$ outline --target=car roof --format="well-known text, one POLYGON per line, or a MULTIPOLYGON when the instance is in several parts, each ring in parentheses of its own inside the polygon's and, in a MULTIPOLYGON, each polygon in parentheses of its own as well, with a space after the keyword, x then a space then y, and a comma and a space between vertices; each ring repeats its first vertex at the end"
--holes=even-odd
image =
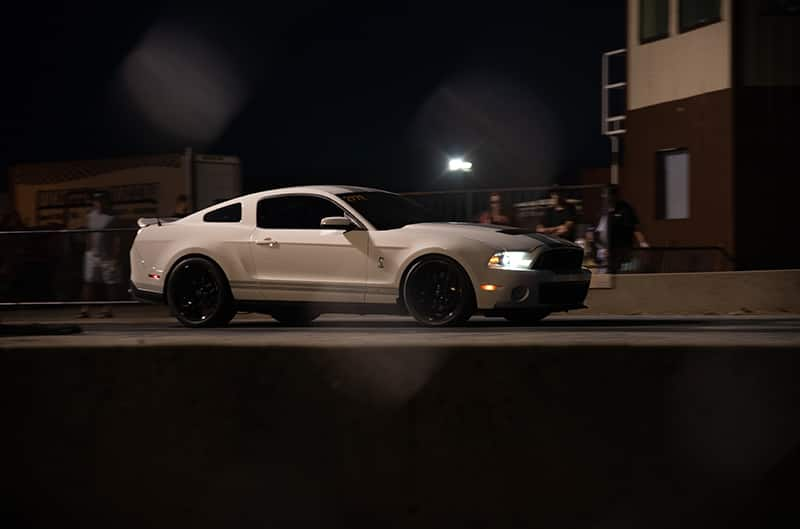
POLYGON ((247 198, 259 198, 263 196, 278 195, 296 193, 335 194, 333 195, 358 192, 388 192, 380 189, 366 187, 345 185, 313 185, 311 186, 299 186, 279 188, 255 192, 242 197, 237 197, 238 199, 247 198))
POLYGON ((365 187, 345 185, 316 185, 312 186, 299 186, 279 188, 266 190, 235 197, 221 202, 210 205, 190 215, 190 217, 209 211, 213 209, 220 208, 246 200, 259 200, 263 197, 296 193, 299 194, 307 193, 316 194, 332 194, 336 195, 341 194, 357 192, 375 192, 390 193, 384 190, 365 187))
POLYGON ((316 185, 312 186, 302 186, 290 187, 268 190, 271 192, 303 192, 314 191, 335 194, 339 194, 357 192, 384 191, 379 189, 358 186, 344 185, 316 185))

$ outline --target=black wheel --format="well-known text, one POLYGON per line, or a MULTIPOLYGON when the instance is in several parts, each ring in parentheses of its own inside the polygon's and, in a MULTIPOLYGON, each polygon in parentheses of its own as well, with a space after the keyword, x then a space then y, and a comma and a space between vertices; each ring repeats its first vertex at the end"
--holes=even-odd
POLYGON ((403 285, 403 300, 408 311, 419 323, 429 326, 442 326, 462 323, 470 318, 474 310, 475 298, 471 283, 466 273, 454 260, 441 256, 429 256, 416 261, 409 270, 403 285))
POLYGON ((188 327, 206 327, 223 326, 229 323, 235 314, 232 296, 226 280, 221 270, 212 262, 203 258, 187 258, 176 265, 169 277, 167 288, 167 299, 171 310, 180 323, 188 327))
POLYGON ((290 308, 284 308, 271 312, 271 316, 280 323, 285 325, 300 326, 309 324, 318 317, 319 317, 320 313, 304 307, 290 308))
POLYGON ((547 317, 550 313, 550 311, 544 310, 519 310, 517 311, 510 312, 504 315, 505 319, 512 322, 521 323, 535 323, 547 317))

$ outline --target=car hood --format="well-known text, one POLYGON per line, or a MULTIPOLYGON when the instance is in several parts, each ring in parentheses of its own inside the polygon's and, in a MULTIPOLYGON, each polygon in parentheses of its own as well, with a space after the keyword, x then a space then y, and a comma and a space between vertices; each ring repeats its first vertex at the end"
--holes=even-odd
POLYGON ((432 235, 437 234, 444 236, 457 236, 480 242, 498 250, 513 250, 530 251, 543 246, 548 248, 567 247, 579 248, 579 246, 564 239, 538 233, 531 229, 486 224, 468 223, 442 222, 440 223, 421 223, 404 226, 403 230, 420 230, 432 235))

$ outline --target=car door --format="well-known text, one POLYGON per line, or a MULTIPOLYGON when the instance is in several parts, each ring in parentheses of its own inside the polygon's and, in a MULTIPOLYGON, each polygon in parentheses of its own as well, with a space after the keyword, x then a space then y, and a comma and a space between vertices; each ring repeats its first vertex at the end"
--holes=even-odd
POLYGON ((259 201, 257 207, 257 225, 250 238, 254 265, 254 284, 261 300, 358 303, 364 302, 369 238, 365 230, 321 229, 320 222, 323 217, 344 216, 341 207, 324 197, 313 195, 287 195, 265 198, 259 201))

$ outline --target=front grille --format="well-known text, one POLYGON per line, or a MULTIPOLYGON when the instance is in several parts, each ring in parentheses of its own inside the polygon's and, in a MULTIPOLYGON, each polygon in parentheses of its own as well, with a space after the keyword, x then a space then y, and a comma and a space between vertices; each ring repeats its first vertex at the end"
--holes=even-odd
POLYGON ((583 259, 583 250, 579 248, 561 248, 546 251, 541 254, 532 265, 532 269, 548 270, 557 273, 575 273, 581 271, 583 259))
POLYGON ((589 282, 562 282, 558 283, 544 283, 539 286, 539 303, 549 305, 564 305, 581 304, 585 299, 588 292, 589 282))

